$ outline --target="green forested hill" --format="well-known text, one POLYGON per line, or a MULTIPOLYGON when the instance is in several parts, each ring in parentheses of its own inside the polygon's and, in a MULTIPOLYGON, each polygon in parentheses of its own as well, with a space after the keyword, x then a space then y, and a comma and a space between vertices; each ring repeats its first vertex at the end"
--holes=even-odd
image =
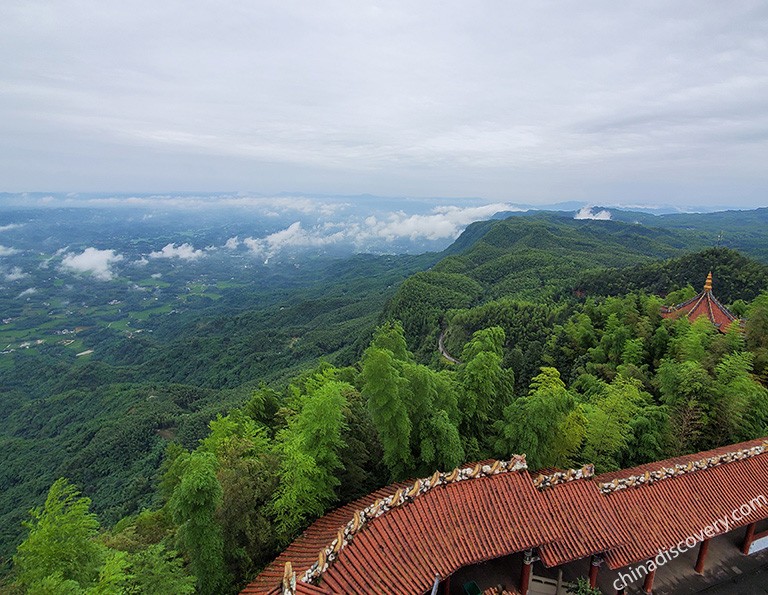
POLYGON ((612 209, 611 212, 614 220, 633 223, 637 222, 649 227, 684 232, 687 237, 694 238, 692 245, 704 244, 728 247, 749 254, 762 261, 768 262, 768 244, 765 240, 765 230, 768 225, 768 207, 751 210, 735 210, 710 213, 688 213, 655 215, 645 215, 637 213, 612 209))
POLYGON ((704 280, 709 272, 713 273, 715 294, 722 302, 730 304, 737 300, 751 300, 768 287, 768 265, 760 262, 728 248, 712 248, 698 253, 689 254, 669 261, 634 265, 626 268, 601 270, 583 274, 574 286, 575 291, 589 295, 621 295, 633 291, 643 291, 660 295, 664 295, 689 285, 700 292, 704 280))
MULTIPOLYGON (((60 348, 45 346, 0 360, 6 414, 0 421, 0 509, 4 558, 9 569, 11 551, 27 532, 19 525, 31 505, 42 505, 48 487, 50 508, 40 512, 54 536, 64 499, 96 512, 102 527, 81 517, 92 528, 79 537, 81 546, 94 552, 70 592, 96 589, 109 569, 113 580, 139 591, 162 576, 165 593, 219 593, 234 592, 307 524, 331 506, 349 501, 389 481, 427 474, 468 461, 526 452, 532 468, 594 463, 603 471, 768 434, 768 271, 765 265, 731 249, 711 247, 718 242, 709 230, 663 229, 615 221, 582 221, 544 213, 472 224, 445 254, 416 257, 359 257, 312 272, 315 282, 256 297, 231 291, 204 310, 148 320, 150 332, 129 338, 104 326, 82 333, 83 348, 99 346, 92 355, 63 357, 60 348), (746 333, 719 334, 709 323, 662 320, 659 310, 665 299, 681 299, 701 285, 709 269, 715 273, 715 294, 747 316, 746 333), (437 355, 437 336, 444 328, 446 348, 462 361, 450 365, 437 355), (74 483, 92 502, 77 499, 61 476, 74 483)), ((61 563, 57 573, 35 573, 26 541, 11 580, 23 588, 55 589, 68 582, 72 569, 61 563)))
POLYGON ((679 254, 690 245, 687 239, 675 232, 610 221, 577 220, 562 215, 545 214, 537 216, 515 216, 499 221, 480 222, 469 226, 456 243, 466 248, 457 254, 452 250, 428 272, 418 274, 406 281, 386 308, 386 315, 403 321, 410 345, 418 356, 424 356, 429 349, 424 344, 434 344, 443 315, 451 308, 464 308, 502 297, 546 302, 560 297, 573 280, 588 270, 629 265, 679 254))
POLYGON ((251 293, 244 289, 232 289, 206 310, 151 317, 145 323, 153 331, 132 335, 99 325, 78 334, 83 350, 95 349, 92 355, 80 357, 59 345, 46 343, 35 349, 21 349, 0 358, 0 385, 3 410, 0 426, 0 570, 5 566, 23 531, 21 521, 57 477, 67 476, 94 500, 94 510, 109 524, 152 503, 158 470, 166 448, 172 441, 192 449, 207 433, 209 420, 243 402, 262 383, 280 384, 322 358, 341 365, 354 362, 367 345, 385 303, 403 279, 437 260, 434 254, 418 256, 358 256, 347 259, 316 262, 305 273, 293 275, 296 285, 251 293))
MULTIPOLYGON (((512 296, 488 301, 476 306, 453 309, 444 313, 445 345, 449 353, 461 353, 463 346, 477 330, 499 325, 506 333, 507 364, 515 371, 519 386, 526 386, 541 364, 547 350, 552 348, 550 328, 563 323, 575 308, 588 307, 593 300, 611 296, 624 296, 643 293, 666 297, 663 303, 675 304, 700 292, 708 272, 712 271, 715 281, 714 293, 724 304, 735 304, 734 310, 743 315, 745 311, 745 303, 753 300, 768 289, 768 266, 726 248, 712 248, 676 258, 628 267, 600 269, 575 276, 563 293, 563 298, 557 301, 536 301, 516 299, 512 296)), ((572 368, 561 363, 561 371, 572 368)))
MULTIPOLYGON (((674 228, 656 228, 634 222, 581 220, 555 213, 516 215, 503 220, 481 222, 470 225, 443 259, 428 271, 409 278, 387 305, 386 316, 402 320, 410 346, 418 357, 427 359, 434 354, 433 348, 446 314, 451 309, 464 309, 495 300, 507 299, 543 303, 569 299, 575 291, 588 290, 600 295, 614 295, 637 289, 666 293, 689 283, 699 286, 706 276, 706 263, 692 269, 686 261, 677 266, 688 275, 670 274, 665 282, 650 284, 633 283, 630 277, 645 263, 650 267, 645 271, 652 277, 656 261, 716 246, 721 240, 718 228, 733 229, 732 233, 744 239, 745 253, 760 258, 768 241, 768 226, 761 226, 762 214, 749 214, 743 217, 743 229, 737 227, 736 215, 727 213, 721 222, 713 215, 680 215, 674 228), (707 223, 701 230, 694 226, 702 216, 707 223)), ((731 262, 723 262, 721 266, 738 268, 743 274, 734 273, 722 287, 723 298, 728 302, 735 286, 748 290, 747 297, 753 297, 760 288, 762 277, 749 276, 755 265, 747 265, 734 256, 731 262)), ((652 224, 657 218, 645 216, 652 224)))

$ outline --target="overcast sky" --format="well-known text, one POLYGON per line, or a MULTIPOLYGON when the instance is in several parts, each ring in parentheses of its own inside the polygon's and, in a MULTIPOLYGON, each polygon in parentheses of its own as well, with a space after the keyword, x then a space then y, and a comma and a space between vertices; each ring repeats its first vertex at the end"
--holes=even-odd
POLYGON ((484 1, 395 1, 387 2, 136 0, 1 0, 0 11, 0 191, 123 191, 226 190, 459 197, 532 203, 583 200, 594 203, 766 206, 768 182, 768 2, 669 0, 552 2, 484 1))

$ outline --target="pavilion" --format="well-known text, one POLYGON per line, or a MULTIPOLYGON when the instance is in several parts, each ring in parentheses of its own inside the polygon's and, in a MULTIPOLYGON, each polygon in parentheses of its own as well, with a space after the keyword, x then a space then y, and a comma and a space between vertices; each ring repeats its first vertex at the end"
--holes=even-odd
POLYGON ((725 333, 733 322, 737 321, 737 317, 718 301, 712 293, 712 273, 708 272, 703 291, 693 298, 675 306, 662 308, 662 317, 674 319, 686 316, 692 322, 702 316, 706 316, 720 332, 725 333))

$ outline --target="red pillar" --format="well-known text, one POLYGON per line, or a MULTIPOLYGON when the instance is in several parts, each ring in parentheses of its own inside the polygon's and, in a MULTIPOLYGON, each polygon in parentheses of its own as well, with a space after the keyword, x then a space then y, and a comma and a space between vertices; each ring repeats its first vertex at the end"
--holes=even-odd
POLYGON ((596 588, 599 568, 603 561, 602 557, 598 555, 593 555, 591 559, 589 574, 589 582, 592 589, 596 588))
POLYGON ((594 589, 596 587, 599 568, 597 565, 591 564, 589 572, 589 581, 590 587, 594 589))
POLYGON ((700 574, 702 574, 704 569, 705 562, 709 547, 710 539, 708 538, 701 542, 695 567, 695 571, 700 574))
POLYGON ((532 550, 529 550, 523 553, 523 562, 520 583, 520 589, 521 595, 527 595, 530 583, 532 565, 535 559, 532 550))
POLYGON ((652 593, 653 585, 655 574, 655 568, 646 575, 643 586, 643 591, 648 594, 652 593))
POLYGON ((742 553, 746 555, 749 553, 749 550, 754 540, 754 536, 756 527, 756 523, 752 523, 748 525, 747 530, 742 547, 742 553))

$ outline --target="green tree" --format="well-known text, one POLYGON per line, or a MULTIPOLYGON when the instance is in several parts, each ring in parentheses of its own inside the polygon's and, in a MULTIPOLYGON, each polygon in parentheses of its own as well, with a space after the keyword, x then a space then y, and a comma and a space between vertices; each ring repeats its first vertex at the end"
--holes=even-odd
POLYGON ((645 401, 645 396, 641 394, 639 381, 617 375, 611 384, 603 386, 602 393, 585 407, 588 426, 583 452, 583 458, 595 464, 596 468, 601 471, 617 470, 632 437, 632 429, 631 422, 637 413, 641 404, 645 401))
POLYGON ((667 456, 667 445, 669 433, 669 416, 668 409, 665 405, 645 404, 630 422, 630 437, 627 449, 627 454, 621 466, 625 468, 633 467, 645 463, 661 460, 667 456))
POLYGON ((153 544, 140 549, 129 557, 132 576, 128 592, 133 593, 150 593, 154 595, 187 595, 195 592, 195 578, 186 574, 183 568, 183 561, 173 550, 167 550, 163 544, 153 544))
POLYGON ((444 410, 439 410, 422 422, 420 449, 422 465, 432 469, 451 469, 457 467, 464 460, 464 450, 458 429, 444 410))
POLYGON ((228 581, 224 571, 223 540, 221 529, 215 518, 216 511, 222 500, 222 489, 216 475, 217 461, 212 452, 196 451, 181 458, 182 473, 180 481, 174 490, 168 504, 174 521, 178 527, 178 540, 182 551, 188 556, 190 569, 197 579, 197 591, 204 595, 222 592, 228 581))
POLYGON ((90 498, 80 496, 77 489, 63 477, 54 482, 49 490, 44 506, 30 510, 32 520, 23 523, 29 530, 29 535, 18 547, 14 560, 17 582, 20 586, 30 588, 35 584, 39 585, 56 581, 73 589, 74 585, 87 586, 96 579, 104 557, 104 548, 94 541, 100 526, 95 515, 89 511, 90 498))
POLYGON ((216 519, 222 530, 225 560, 230 573, 235 577, 236 582, 251 576, 271 558, 277 545, 277 538, 271 524, 271 513, 269 504, 278 485, 278 456, 271 447, 267 429, 240 410, 235 408, 227 417, 219 416, 209 424, 212 432, 201 443, 201 449, 214 453, 217 459, 217 477, 222 489, 222 502, 216 512, 216 519))
POLYGON ((437 468, 452 468, 463 462, 464 454, 458 427, 459 413, 458 406, 457 385, 454 374, 449 371, 437 372, 425 366, 408 362, 395 362, 405 381, 402 387, 409 419, 412 425, 411 440, 412 459, 416 462, 415 469, 418 474, 429 474, 437 468))
POLYGON ((567 466, 571 464, 584 436, 584 426, 582 417, 572 394, 567 390, 556 369, 542 366, 541 373, 532 380, 528 396, 517 399, 504 410, 504 419, 497 424, 501 437, 497 445, 498 450, 508 456, 514 453, 525 453, 531 470, 553 466, 567 466))
POLYGON ((764 384, 768 384, 768 292, 764 292, 752 301, 747 311, 747 318, 745 326, 746 336, 746 345, 749 350, 753 352, 755 356, 754 363, 754 371, 762 380, 764 384))
POLYGON ((128 592, 129 583, 134 577, 128 571, 130 563, 128 559, 128 555, 124 552, 118 551, 110 551, 106 557, 103 564, 99 570, 99 578, 96 584, 85 591, 85 595, 122 595, 128 592))
POLYGON ((402 479, 408 475, 413 468, 412 453, 410 444, 412 427, 404 397, 405 388, 407 383, 396 366, 395 359, 392 351, 371 345, 365 352, 362 362, 362 376, 363 382, 362 395, 366 399, 372 420, 380 439, 384 453, 383 459, 393 479, 402 479))
POLYGON ((602 595, 602 591, 600 589, 591 587, 589 582, 590 581, 583 577, 579 577, 576 582, 576 583, 570 586, 567 591, 569 594, 578 595, 602 595))
POLYGON ((289 420, 288 427, 280 433, 278 448, 282 457, 279 474, 280 484, 273 497, 273 506, 280 534, 285 539, 289 539, 310 520, 323 514, 329 505, 336 500, 335 490, 340 483, 335 473, 342 468, 338 453, 344 446, 342 435, 345 425, 346 391, 354 390, 349 384, 333 380, 326 375, 310 385, 310 392, 305 398, 300 412, 289 420))
POLYGON ((408 350, 404 334, 403 325, 398 321, 386 323, 377 328, 371 343, 372 347, 389 351, 395 359, 402 361, 412 361, 413 357, 408 350))
POLYGON ((752 377, 753 354, 746 352, 728 354, 717 364, 715 372, 716 402, 713 413, 713 428, 719 439, 728 442, 736 442, 755 438, 765 435, 768 424, 768 390, 752 377))
POLYGON ((670 427, 675 429, 669 435, 671 449, 670 454, 679 455, 699 450, 702 445, 701 438, 709 422, 710 405, 713 401, 713 381, 701 364, 695 361, 685 361, 681 363, 668 359, 662 361, 656 376, 662 403, 668 406, 670 414, 670 427))
POLYGON ((500 419, 505 408, 513 399, 514 377, 513 372, 502 367, 505 336, 504 330, 500 327, 492 327, 475 332, 461 354, 464 362, 458 372, 458 379, 462 388, 460 402, 460 409, 463 415, 461 430, 463 436, 476 439, 480 445, 481 453, 471 453, 486 457, 493 442, 493 437, 488 430, 493 427, 493 420, 500 419))

